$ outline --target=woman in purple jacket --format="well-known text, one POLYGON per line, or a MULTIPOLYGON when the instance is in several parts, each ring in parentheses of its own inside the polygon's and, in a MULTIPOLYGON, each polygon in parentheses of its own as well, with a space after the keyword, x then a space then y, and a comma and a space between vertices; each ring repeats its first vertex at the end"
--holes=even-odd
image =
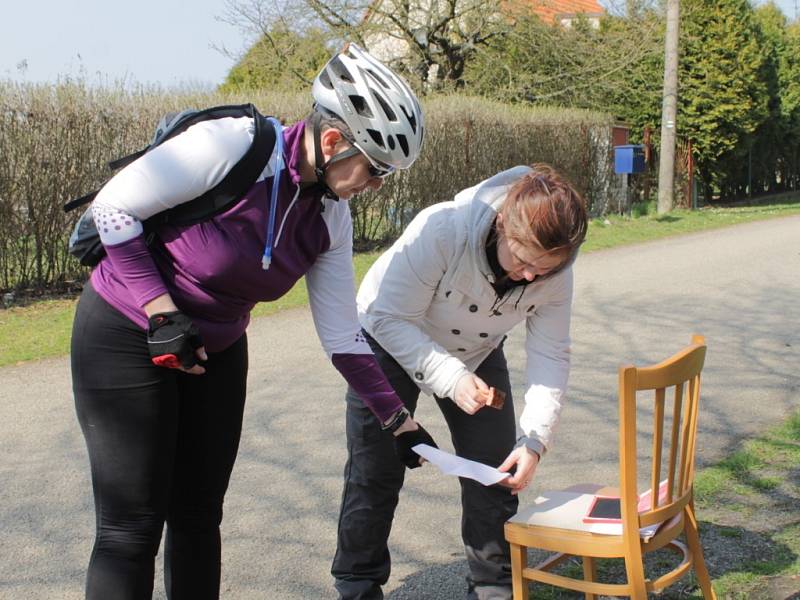
POLYGON ((166 522, 165 581, 170 600, 219 598, 222 502, 236 456, 242 424, 248 363, 246 329, 254 304, 278 299, 305 275, 311 308, 321 342, 336 368, 396 439, 399 456, 415 466, 419 459, 409 448, 421 441, 433 442, 428 434, 401 411, 402 403, 386 380, 361 332, 356 313, 352 261, 352 225, 347 199, 367 189, 379 190, 385 176, 412 165, 423 145, 423 116, 416 96, 396 74, 351 43, 325 66, 313 83, 314 111, 306 119, 280 131, 269 163, 253 186, 223 213, 193 225, 161 225, 154 243, 146 244, 141 222, 160 212, 196 198, 219 183, 249 148, 255 131, 252 117, 230 118, 201 121, 137 159, 108 182, 93 201, 93 215, 107 254, 91 274, 78 306, 72 337, 72 375, 77 414, 89 451, 98 529, 87 575, 86 598, 94 600, 151 599, 155 557, 166 522))

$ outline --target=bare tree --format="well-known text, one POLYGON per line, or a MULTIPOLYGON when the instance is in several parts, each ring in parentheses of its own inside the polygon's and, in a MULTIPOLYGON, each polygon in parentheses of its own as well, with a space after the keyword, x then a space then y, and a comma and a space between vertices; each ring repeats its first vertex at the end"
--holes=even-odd
POLYGON ((396 46, 409 48, 405 60, 409 70, 416 74, 422 83, 435 88, 463 86, 463 78, 466 64, 493 38, 509 30, 510 21, 499 11, 500 3, 491 0, 378 0, 372 4, 366 20, 371 27, 371 38, 395 39, 396 46))
POLYGON ((660 61, 661 49, 660 38, 661 20, 649 13, 640 18, 606 17, 598 28, 585 19, 576 19, 568 28, 544 22, 535 15, 522 15, 517 18, 511 31, 493 41, 488 49, 472 62, 465 78, 469 87, 478 93, 504 101, 564 105, 605 110, 621 116, 631 104, 640 104, 644 97, 655 97, 660 91, 660 82, 651 82, 648 76, 654 62, 660 61))
POLYGON ((216 47, 218 51, 235 60, 239 60, 249 54, 253 60, 268 66, 270 70, 281 70, 305 86, 310 85, 314 76, 307 71, 308 48, 303 46, 309 31, 323 39, 316 41, 324 44, 335 41, 335 34, 302 2, 298 3, 291 0, 225 0, 225 11, 217 19, 238 28, 244 35, 245 42, 249 47, 244 53, 224 47, 216 47))
POLYGON ((489 40, 508 29, 509 23, 502 15, 497 0, 294 0, 227 0, 224 21, 237 26, 259 38, 264 36, 272 47, 276 58, 289 64, 290 52, 271 36, 277 25, 299 31, 309 27, 317 27, 324 31, 330 41, 356 41, 417 81, 422 89, 438 89, 461 86, 466 65, 489 40))

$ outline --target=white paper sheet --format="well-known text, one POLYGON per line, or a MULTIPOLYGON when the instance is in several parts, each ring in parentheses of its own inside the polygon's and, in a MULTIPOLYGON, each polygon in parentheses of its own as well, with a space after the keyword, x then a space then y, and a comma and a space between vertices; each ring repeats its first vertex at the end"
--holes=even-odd
POLYGON ((438 467, 444 474, 470 478, 477 481, 486 486, 495 484, 509 477, 510 473, 503 473, 494 468, 487 465, 451 454, 425 444, 417 444, 412 449, 418 454, 438 467))

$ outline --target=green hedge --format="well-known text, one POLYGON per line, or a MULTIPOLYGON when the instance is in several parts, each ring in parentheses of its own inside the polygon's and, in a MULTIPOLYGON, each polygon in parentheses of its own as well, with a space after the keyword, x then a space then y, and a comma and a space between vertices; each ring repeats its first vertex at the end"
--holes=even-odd
MULTIPOLYGON (((308 94, 257 93, 246 96, 199 93, 171 93, 150 89, 96 89, 74 81, 52 86, 39 86, 0 81, 0 289, 53 289, 85 278, 87 272, 65 253, 67 239, 80 210, 65 215, 61 209, 64 202, 98 187, 109 174, 105 163, 146 145, 156 122, 166 112, 185 108, 249 102, 289 123, 303 117, 311 107, 308 94)), ((412 169, 387 179, 381 191, 351 201, 357 247, 370 247, 391 241, 423 206, 451 198, 455 192, 512 165, 546 161, 560 168, 586 196, 592 213, 602 213, 612 180, 610 157, 610 117, 602 114, 563 109, 527 109, 461 96, 447 96, 425 100, 427 134, 423 154, 412 169)))
POLYGON ((465 96, 445 96, 428 100, 425 104, 427 134, 422 155, 412 168, 388 179, 380 191, 352 202, 356 243, 384 242, 395 238, 413 216, 425 206, 451 198, 456 192, 510 166, 546 161, 564 172, 586 199, 593 214, 602 213, 613 181, 610 159, 610 117, 599 113, 557 108, 524 108, 465 96))

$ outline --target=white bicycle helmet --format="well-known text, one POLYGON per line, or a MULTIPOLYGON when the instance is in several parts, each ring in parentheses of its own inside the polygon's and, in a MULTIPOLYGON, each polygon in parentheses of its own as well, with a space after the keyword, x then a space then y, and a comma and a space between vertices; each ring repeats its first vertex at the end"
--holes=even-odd
POLYGON ((370 158, 379 163, 399 169, 406 169, 418 158, 423 143, 424 127, 422 111, 417 97, 403 79, 355 44, 347 43, 343 50, 329 61, 314 80, 312 94, 315 101, 315 108, 332 113, 345 122, 351 130, 356 146, 370 158))

